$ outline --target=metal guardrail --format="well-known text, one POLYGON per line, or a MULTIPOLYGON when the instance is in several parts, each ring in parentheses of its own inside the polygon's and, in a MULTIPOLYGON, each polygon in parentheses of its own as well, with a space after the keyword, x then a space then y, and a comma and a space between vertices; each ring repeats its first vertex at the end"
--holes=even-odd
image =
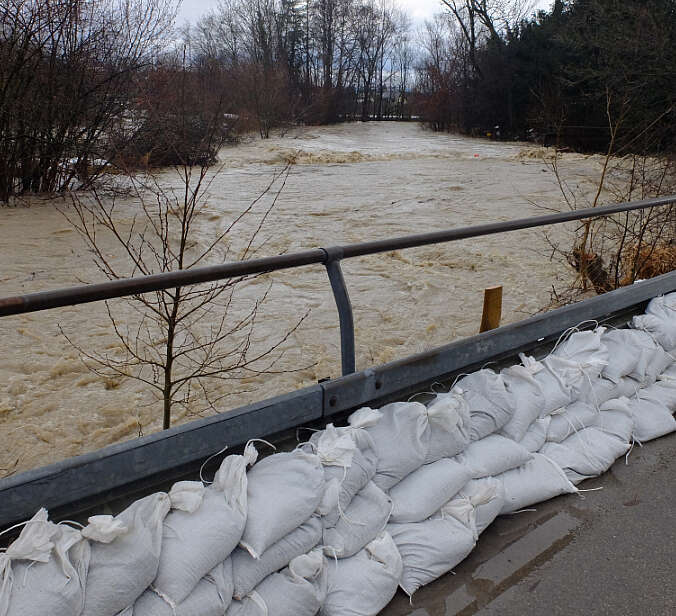
POLYGON ((592 219, 614 214, 676 204, 676 196, 672 196, 533 217, 375 241, 309 250, 297 253, 166 273, 12 297, 0 298, 0 317, 141 294, 191 285, 235 278, 322 263, 326 268, 338 311, 340 327, 342 371, 343 375, 354 373, 356 368, 354 322, 350 298, 340 264, 341 260, 391 251, 442 243, 579 220, 592 219))
POLYGON ((0 530, 31 517, 39 507, 47 507, 53 519, 76 519, 74 515, 100 513, 103 505, 106 513, 117 513, 123 509, 116 504, 167 486, 175 480, 193 478, 206 459, 227 447, 230 452, 257 437, 274 441, 301 426, 320 428, 330 421, 336 422, 349 412, 364 405, 379 407, 389 402, 408 399, 412 394, 430 390, 431 384, 437 382, 452 383, 458 375, 473 372, 489 362, 495 367, 518 362, 518 353, 525 352, 540 357, 559 339, 561 332, 582 322, 621 325, 632 315, 642 311, 653 297, 676 291, 676 273, 670 273, 573 304, 412 356, 268 399, 146 436, 130 440, 43 467, 26 471, 0 480, 0 530))
POLYGON ((556 340, 563 330, 587 320, 618 322, 645 306, 652 297, 676 291, 676 271, 599 296, 410 357, 355 373, 353 320, 350 301, 340 265, 342 259, 608 215, 647 208, 676 204, 676 196, 637 202, 385 240, 309 251, 281 256, 0 299, 0 317, 72 305, 313 264, 325 265, 340 314, 343 373, 342 377, 167 430, 22 473, 0 480, 0 529, 28 517, 43 505, 59 517, 85 511, 124 495, 137 493, 184 476, 186 471, 225 446, 238 447, 252 438, 271 437, 303 425, 329 421, 365 404, 381 404, 405 398, 436 381, 476 369, 488 361, 508 361, 522 351, 532 351, 556 340))

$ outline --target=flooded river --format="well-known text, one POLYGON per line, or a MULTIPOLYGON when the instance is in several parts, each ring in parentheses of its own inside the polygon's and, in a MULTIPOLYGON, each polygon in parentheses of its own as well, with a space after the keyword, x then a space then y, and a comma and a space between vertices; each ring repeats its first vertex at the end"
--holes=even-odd
MULTIPOLYGON (((527 144, 501 143, 431 133, 412 123, 372 123, 301 129, 267 141, 253 140, 221 152, 223 167, 209 186, 206 210, 195 239, 204 247, 265 190, 273 175, 289 161, 293 164, 287 181, 256 239, 259 256, 543 214, 538 207, 563 208, 557 181, 534 149, 527 144)), ((58 328, 84 349, 104 353, 117 347, 105 306, 96 304, 1 319, 0 330, 3 352, 0 356, 0 476, 48 463, 158 430, 161 426, 161 406, 144 385, 130 378, 113 379, 92 373, 58 328)), ((343 265, 355 313, 358 368, 383 363, 477 333, 484 287, 504 285, 504 322, 520 320, 546 306, 552 285, 564 283, 570 274, 563 264, 549 260, 541 229, 513 233, 350 260, 343 265)), ((260 308, 251 344, 261 347, 282 339, 308 310, 308 317, 280 348, 284 353, 271 375, 252 375, 243 382, 224 382, 215 387, 221 410, 339 376, 340 359, 337 317, 324 269, 317 266, 274 274, 247 283, 235 297, 231 312, 234 319, 268 290, 267 299, 260 308)), ((101 280, 90 251, 52 202, 34 200, 29 207, 1 209, 0 296, 34 292, 101 280)), ((598 158, 570 155, 560 163, 569 183, 588 183, 598 176, 601 167, 598 158)), ((236 228, 233 246, 246 242, 258 226, 275 193, 273 189, 236 228)), ((131 199, 122 199, 116 211, 122 225, 128 224, 139 205, 131 199)), ((199 405, 177 410, 175 422, 189 421, 205 411, 199 405)), ((116 263, 124 264, 117 245, 102 237, 105 254, 116 263)), ((168 170, 159 178, 166 187, 178 184, 174 173, 168 170)), ((119 316, 132 314, 122 301, 111 303, 119 316)), ((565 239, 562 228, 553 231, 555 237, 565 239)))

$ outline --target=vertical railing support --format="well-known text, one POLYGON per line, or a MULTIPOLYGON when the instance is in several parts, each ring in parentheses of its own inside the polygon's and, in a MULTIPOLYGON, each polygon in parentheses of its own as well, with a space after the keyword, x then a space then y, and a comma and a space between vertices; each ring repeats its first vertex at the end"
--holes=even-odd
POLYGON ((351 303, 340 264, 342 256, 342 249, 338 248, 323 249, 327 256, 325 264, 338 312, 340 328, 342 374, 347 375, 356 372, 355 347, 354 321, 351 303))

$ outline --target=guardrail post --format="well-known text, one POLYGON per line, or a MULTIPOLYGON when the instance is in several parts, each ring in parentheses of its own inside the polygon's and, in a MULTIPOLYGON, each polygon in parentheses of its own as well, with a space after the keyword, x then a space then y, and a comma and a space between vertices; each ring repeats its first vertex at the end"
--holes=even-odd
POLYGON ((340 263, 343 251, 339 248, 323 249, 327 256, 325 265, 338 311, 340 328, 342 372, 343 376, 354 373, 356 369, 354 323, 352 307, 340 263))

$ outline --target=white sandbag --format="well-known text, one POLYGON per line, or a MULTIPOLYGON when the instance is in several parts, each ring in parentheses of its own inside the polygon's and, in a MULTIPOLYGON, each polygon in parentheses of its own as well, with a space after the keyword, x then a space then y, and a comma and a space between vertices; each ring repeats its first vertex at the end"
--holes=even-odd
POLYGON ((504 483, 505 499, 501 514, 511 513, 566 493, 573 493, 577 491, 575 487, 568 479, 560 466, 542 454, 533 454, 533 459, 521 467, 508 471, 497 477, 504 483))
POLYGON ((676 412, 676 377, 663 376, 654 384, 640 391, 640 397, 644 399, 658 401, 669 409, 672 413, 676 412))
POLYGON ((664 370, 660 376, 659 375, 660 380, 676 380, 676 362, 674 362, 664 370))
POLYGON ((652 341, 646 333, 638 330, 626 329, 612 329, 607 331, 602 335, 601 339, 608 349, 608 363, 603 370, 603 376, 616 383, 623 377, 633 374, 642 377, 645 371, 645 364, 641 368, 641 363, 644 356, 641 350, 646 349, 646 336, 649 348, 652 341))
POLYGON ((651 314, 667 320, 676 320, 676 291, 665 295, 653 298, 649 303, 646 309, 646 314, 651 314))
POLYGON ((341 482, 338 478, 334 478, 324 483, 324 488, 321 500, 314 513, 321 517, 323 527, 330 527, 335 526, 343 509, 339 506, 339 502, 341 493, 341 482))
POLYGON ((655 380, 655 375, 669 360, 663 348, 655 342, 651 334, 640 329, 615 329, 607 332, 600 338, 608 348, 608 364, 603 370, 603 376, 617 383, 623 376, 629 376, 641 382, 646 381, 646 370, 650 382, 655 380))
POLYGON ((513 414, 507 423, 502 429, 501 433, 517 442, 522 440, 531 424, 543 413, 545 406, 545 397, 539 384, 530 370, 522 365, 515 365, 505 369, 501 373, 507 389, 513 399, 513 414))
POLYGON ((470 409, 462 395, 450 392, 442 394, 437 394, 436 398, 427 405, 427 416, 429 424, 428 436, 426 440, 427 450, 425 461, 429 464, 441 459, 452 457, 464 450, 470 441, 470 409))
POLYGON ((631 443, 634 430, 634 425, 633 412, 628 398, 624 397, 617 399, 608 401, 601 406, 599 413, 592 426, 614 436, 623 442, 627 443, 631 443))
POLYGON ((620 381, 617 386, 616 392, 616 398, 625 397, 629 398, 633 398, 637 396, 641 388, 641 384, 632 377, 623 377, 620 381))
POLYGON ((227 616, 316 616, 326 596, 327 578, 327 564, 320 550, 298 557, 292 560, 288 567, 281 572, 270 575, 257 586, 247 597, 240 601, 234 601, 226 613, 227 616))
POLYGON ((355 495, 367 485, 374 477, 377 465, 377 457, 373 447, 372 439, 365 430, 351 427, 336 428, 333 424, 328 424, 326 429, 314 434, 309 443, 311 450, 318 455, 323 465, 325 480, 327 485, 333 480, 337 480, 339 484, 339 490, 336 507, 324 514, 326 516, 325 525, 330 527, 337 523, 340 510, 345 510, 355 495))
POLYGON ((646 368, 645 376, 642 382, 643 386, 647 386, 655 382, 674 361, 674 357, 676 356, 676 350, 670 353, 659 346, 651 355, 647 363, 646 368))
POLYGON ((633 437, 640 443, 646 442, 676 431, 676 420, 668 408, 663 404, 655 400, 644 399, 640 398, 630 401, 630 405, 633 413, 634 427, 633 437))
POLYGON ((217 566, 202 579, 184 601, 176 605, 164 599, 154 591, 150 589, 143 593, 136 602, 132 611, 133 616, 222 616, 228 608, 232 600, 233 587, 232 566, 230 558, 217 566))
MULTIPOLYGON (((475 519, 475 508, 468 497, 458 493, 449 501, 443 505, 443 512, 446 517, 451 517, 460 522, 473 533, 475 542, 479 535, 477 531, 475 519)), ((439 517, 437 516, 429 516, 432 517, 439 517)))
POLYGON ((409 403, 400 402, 387 405, 378 411, 368 408, 361 409, 352 414, 348 420, 351 426, 365 429, 372 438, 377 458, 377 472, 373 479, 374 483, 386 492, 409 474, 424 464, 427 458, 428 421, 427 410, 424 405, 415 402, 409 403))
POLYGON ((599 378, 608 361, 608 351, 606 347, 601 341, 601 335, 605 332, 605 328, 598 328, 594 331, 576 332, 558 346, 543 362, 551 372, 556 374, 572 390, 572 400, 587 400, 589 396, 589 390, 593 385, 594 380, 599 378))
POLYGON ((420 588, 450 571, 467 557, 476 544, 474 532, 452 516, 444 513, 442 508, 442 512, 420 523, 404 524, 389 524, 388 529, 401 555, 403 566, 403 571, 400 584, 401 588, 410 596, 420 588))
POLYGON ((84 588, 90 556, 90 546, 83 538, 80 531, 64 525, 56 525, 48 521, 48 513, 42 508, 26 525, 19 536, 0 557, 0 616, 71 616, 80 614, 84 604, 84 588))
POLYGON ((524 437, 519 444, 531 453, 537 452, 544 445, 551 420, 550 416, 539 418, 534 421, 529 428, 524 437))
POLYGON ((292 452, 275 454, 257 463, 248 473, 247 482, 248 514, 242 539, 240 545, 255 558, 259 558, 271 546, 309 519, 321 501, 324 489, 324 472, 318 456, 298 450, 292 452))
POLYGON ((591 385, 584 395, 582 399, 592 405, 593 407, 598 408, 604 403, 609 400, 616 399, 624 396, 628 397, 634 395, 639 386, 637 382, 628 377, 621 377, 616 383, 606 378, 602 377, 593 380, 591 385))
POLYGON ((497 475, 526 463, 532 456, 530 452, 511 439, 497 434, 492 434, 486 437, 474 442, 462 453, 456 456, 456 460, 467 467, 472 478, 476 479, 484 477, 497 475))
POLYGON ((603 344, 602 337, 607 329, 603 327, 599 327, 592 331, 579 331, 572 334, 565 340, 562 341, 552 353, 553 356, 570 360, 577 364, 584 366, 585 370, 589 376, 596 377, 600 375, 608 364, 608 348, 603 344))
POLYGON ((463 395, 470 409, 470 441, 476 441, 503 428, 513 415, 513 399, 507 389, 502 376, 489 369, 483 369, 460 379, 453 391, 463 395))
POLYGON ((582 400, 587 401, 590 396, 590 390, 593 389, 595 381, 601 377, 595 373, 603 367, 593 363, 589 364, 579 363, 573 360, 552 355, 542 361, 550 372, 557 375, 561 380, 571 390, 571 401, 582 400))
POLYGON ((234 600, 227 612, 227 616, 313 616, 318 613, 326 595, 327 575, 327 564, 320 550, 298 557, 292 560, 288 567, 281 572, 270 575, 263 581, 246 597, 240 601, 234 600))
POLYGON ((588 402, 595 407, 599 407, 604 403, 610 400, 626 397, 630 398, 636 396, 642 385, 631 376, 620 377, 619 382, 615 383, 605 378, 598 378, 593 380, 590 386, 581 399, 588 402))
POLYGON ((641 342, 641 361, 637 370, 629 375, 644 384, 650 384, 665 370, 674 359, 674 354, 666 351, 662 345, 658 344, 652 335, 648 332, 636 330, 636 333, 642 337, 641 342))
POLYGON ((504 487, 501 481, 493 477, 487 477, 480 479, 472 480, 450 501, 443 506, 443 513, 456 519, 462 523, 473 532, 475 539, 491 524, 500 513, 504 503, 504 487))
POLYGON ((647 306, 645 315, 633 317, 633 326, 646 331, 650 333, 654 338, 665 350, 670 351, 676 349, 676 294, 671 294, 666 296, 653 298, 647 306))
POLYGON ((205 489, 200 482, 177 482, 169 494, 173 509, 167 516, 163 525, 162 546, 158 571, 152 586, 154 590, 176 605, 182 603, 202 579, 220 563, 225 561, 240 541, 247 518, 247 466, 254 463, 257 457, 256 449, 250 443, 245 450, 244 455, 232 455, 225 458, 215 477, 213 484, 205 489))
POLYGON ((500 513, 504 504, 505 495, 503 482, 493 476, 471 481, 461 490, 460 495, 468 498, 474 507, 474 523, 476 535, 480 535, 495 519, 500 513))
POLYGON ((672 321, 650 314, 634 316, 631 323, 632 327, 649 333, 654 340, 667 351, 672 351, 676 350, 676 326, 672 321))
POLYGON ((346 558, 355 554, 374 539, 385 527, 392 511, 392 502, 389 496, 377 487, 374 482, 370 482, 364 489, 355 496, 348 508, 344 511, 335 527, 324 529, 323 538, 324 550, 328 556, 339 558, 346 558))
POLYGON ((327 568, 327 595, 320 611, 320 616, 375 616, 389 603, 396 593, 402 574, 402 559, 391 536, 384 532, 357 554, 349 558, 336 561, 329 561, 327 568))
POLYGON ((137 501, 117 516, 94 516, 89 519, 89 524, 81 533, 90 540, 91 556, 85 591, 85 605, 81 616, 111 616, 132 605, 154 580, 158 570, 162 541, 163 523, 170 509, 170 499, 166 493, 156 493, 137 501))
MULTIPOLYGON (((623 350, 625 354, 631 352, 637 360, 636 365, 633 370, 626 375, 637 381, 642 386, 651 385, 669 364, 673 359, 655 339, 651 333, 638 329, 618 330, 620 332, 630 332, 623 335, 627 338, 628 347, 623 350)), ((613 349, 614 352, 623 353, 618 349, 613 349)))
POLYGON ((242 599, 253 590, 263 579, 287 566, 291 560, 309 552, 321 541, 323 528, 320 519, 316 516, 312 516, 309 520, 267 549, 258 559, 254 559, 245 549, 237 548, 231 555, 233 571, 233 596, 237 599, 242 599))
POLYGON ((531 357, 521 354, 522 365, 533 375, 533 377, 540 387, 544 398, 543 410, 541 414, 543 417, 548 415, 556 410, 569 404, 573 398, 573 393, 570 387, 556 371, 551 368, 548 364, 540 362, 531 357))
POLYGON ((579 431, 593 424, 597 418, 599 412, 598 408, 584 401, 577 401, 558 411, 552 414, 550 423, 547 434, 547 441, 559 443, 579 431))
POLYGON ((471 478, 470 470, 465 465, 451 459, 445 458, 423 466, 409 475, 390 490, 390 497, 392 501, 392 513, 389 520, 393 523, 404 523, 419 522, 428 518, 438 511, 442 505, 450 500, 471 478))
POLYGON ((616 459, 626 454, 630 448, 630 444, 596 427, 589 427, 578 432, 560 443, 546 443, 541 452, 561 467, 568 478, 574 485, 587 478, 598 476, 610 468, 616 459))

